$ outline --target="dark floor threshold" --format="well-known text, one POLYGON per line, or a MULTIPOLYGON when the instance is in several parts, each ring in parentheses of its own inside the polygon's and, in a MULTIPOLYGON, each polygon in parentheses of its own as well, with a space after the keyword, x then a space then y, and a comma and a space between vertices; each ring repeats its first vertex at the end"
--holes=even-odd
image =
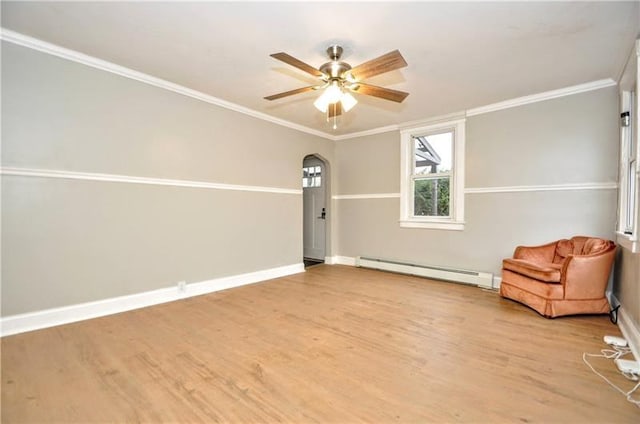
POLYGON ((323 264, 324 262, 325 261, 315 259, 307 258, 303 258, 304 266, 305 268, 310 267, 316 265, 323 264))

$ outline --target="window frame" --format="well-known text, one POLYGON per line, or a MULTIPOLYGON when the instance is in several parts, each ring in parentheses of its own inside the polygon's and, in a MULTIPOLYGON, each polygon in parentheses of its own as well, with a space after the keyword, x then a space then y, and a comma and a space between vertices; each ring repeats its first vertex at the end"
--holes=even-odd
POLYGON ((313 165, 309 166, 303 166, 303 170, 302 185, 303 189, 306 188, 317 188, 322 187, 322 167, 318 165, 313 165), (307 175, 304 175, 306 171, 307 175))
POLYGON ((631 91, 621 91, 621 113, 629 112, 630 125, 626 127, 620 126, 620 156, 619 189, 617 239, 618 243, 635 253, 640 251, 638 240, 639 225, 640 189, 640 170, 638 166, 640 159, 640 143, 638 135, 639 120, 637 92, 631 91))
POLYGON ((400 226, 408 228, 422 228, 460 231, 464 229, 464 164, 465 142, 465 119, 461 118, 415 128, 406 129, 401 131, 401 166, 400 197, 400 226), (449 131, 453 132, 452 155, 452 168, 450 172, 449 201, 449 216, 445 217, 429 216, 414 216, 414 183, 416 178, 423 179, 414 173, 414 138, 417 137, 443 133, 449 131))
POLYGON ((619 113, 629 112, 630 127, 620 127, 620 155, 618 183, 618 207, 616 231, 616 239, 618 244, 634 253, 640 252, 640 150, 640 112, 639 108, 640 80, 640 39, 637 39, 625 68, 619 80, 620 96, 619 113), (635 174, 632 169, 634 147, 635 149, 635 174), (632 226, 628 229, 628 224, 632 222, 632 226), (633 188, 634 192, 629 191, 633 188))

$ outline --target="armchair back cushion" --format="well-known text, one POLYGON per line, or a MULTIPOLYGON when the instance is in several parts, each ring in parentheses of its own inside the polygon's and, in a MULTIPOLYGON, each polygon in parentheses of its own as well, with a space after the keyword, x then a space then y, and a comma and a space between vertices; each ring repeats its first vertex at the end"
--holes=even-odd
POLYGON ((574 253, 574 245, 572 241, 564 239, 558 241, 556 245, 554 258, 552 263, 558 264, 562 264, 568 255, 574 253))

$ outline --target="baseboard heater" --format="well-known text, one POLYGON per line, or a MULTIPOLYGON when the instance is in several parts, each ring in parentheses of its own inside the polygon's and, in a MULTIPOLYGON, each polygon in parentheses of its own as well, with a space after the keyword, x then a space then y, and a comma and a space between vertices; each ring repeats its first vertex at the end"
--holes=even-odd
POLYGON ((356 266, 418 276, 435 279, 476 285, 481 287, 492 288, 493 284, 493 273, 488 273, 435 266, 414 264, 374 258, 364 257, 356 257, 356 266))

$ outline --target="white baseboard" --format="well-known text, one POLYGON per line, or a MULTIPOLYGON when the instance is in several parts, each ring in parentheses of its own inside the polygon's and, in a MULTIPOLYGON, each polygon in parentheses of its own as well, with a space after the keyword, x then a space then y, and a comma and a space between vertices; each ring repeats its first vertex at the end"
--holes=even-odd
POLYGON ((378 258, 373 258, 360 256, 356 258, 356 263, 358 267, 381 270, 403 274, 419 276, 424 278, 468 284, 489 289, 493 288, 493 274, 485 272, 459 269, 455 268, 423 264, 411 262, 403 262, 378 258))
MULTIPOLYGON (((325 257, 325 264, 335 264, 351 266, 357 266, 358 262, 356 257, 338 256, 325 257)), ((492 284, 491 289, 499 289, 502 280, 500 276, 496 276, 494 275, 492 280, 492 284)))
POLYGON ((188 284, 180 291, 177 286, 85 303, 0 318, 0 333, 2 337, 103 316, 127 311, 209 293, 303 272, 305 272, 303 263, 294 264, 275 268, 188 284))
POLYGON ((637 360, 640 361, 640 330, 629 315, 622 306, 618 311, 618 325, 624 337, 627 341, 636 361, 637 360))
POLYGON ((332 257, 331 258, 331 264, 335 264, 351 266, 356 266, 356 258, 354 257, 340 256, 334 256, 332 257))
POLYGON ((499 289, 501 284, 502 279, 501 276, 496 276, 494 275, 492 284, 492 288, 495 289, 499 289))

